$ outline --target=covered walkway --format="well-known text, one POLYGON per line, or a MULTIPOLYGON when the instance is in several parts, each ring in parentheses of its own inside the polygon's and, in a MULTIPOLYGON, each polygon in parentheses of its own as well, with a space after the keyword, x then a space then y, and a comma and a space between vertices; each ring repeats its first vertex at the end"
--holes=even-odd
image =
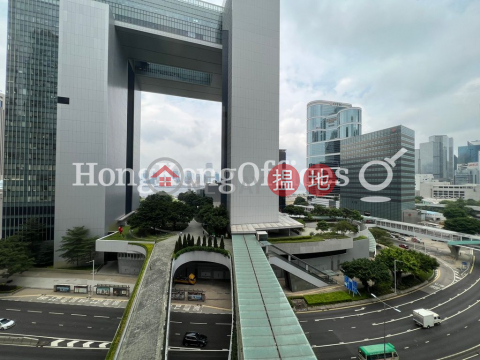
POLYGON ((234 255, 234 271, 236 295, 236 303, 235 310, 237 319, 238 341, 240 359, 283 359, 310 360, 317 359, 273 271, 269 262, 256 238, 252 233, 247 235, 233 235, 232 239, 234 255))

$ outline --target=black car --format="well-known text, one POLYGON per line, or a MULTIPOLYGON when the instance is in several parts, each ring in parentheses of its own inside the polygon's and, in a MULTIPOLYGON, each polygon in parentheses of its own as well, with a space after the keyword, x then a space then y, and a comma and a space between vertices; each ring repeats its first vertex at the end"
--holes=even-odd
POLYGON ((183 344, 186 348, 188 346, 192 346, 205 347, 207 344, 207 337, 204 335, 194 332, 186 332, 183 339, 183 344))

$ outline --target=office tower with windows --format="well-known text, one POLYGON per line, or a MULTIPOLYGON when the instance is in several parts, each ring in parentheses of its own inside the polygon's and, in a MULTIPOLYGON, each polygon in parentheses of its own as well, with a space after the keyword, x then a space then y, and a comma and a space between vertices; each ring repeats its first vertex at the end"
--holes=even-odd
MULTIPOLYGON (((337 102, 319 100, 307 103, 307 167, 316 164, 324 164, 333 169, 340 167, 340 162, 341 140, 362 134, 362 108, 354 107, 350 104, 337 102)), ((331 194, 335 195, 339 193, 340 189, 337 185, 331 194)))
MULTIPOLYGON (((137 186, 128 186, 132 173, 126 170, 119 180, 126 186, 75 186, 78 171, 83 173, 80 183, 89 183, 89 166, 76 164, 97 164, 93 169, 93 181, 97 182, 104 169, 129 169, 138 176, 140 164, 141 91, 219 102, 222 106, 222 168, 238 169, 244 162, 253 162, 261 169, 267 161, 278 162, 279 124, 280 6, 278 0, 226 0, 223 7, 198 0, 10 0, 8 4, 6 102, 4 174, 3 237, 12 235, 28 218, 35 218, 47 226, 46 238, 55 240, 55 266, 65 266, 57 251, 67 230, 76 226, 86 226, 92 236, 102 236, 117 223, 118 219, 134 210, 139 203, 137 186)), ((229 211, 231 225, 279 223, 278 199, 269 189, 258 184, 248 188, 236 178, 230 180, 237 190, 223 199, 229 211)), ((254 170, 246 168, 245 177, 253 177, 254 170)))
MULTIPOLYGON (((4 152, 4 148, 3 137, 0 137, 0 219, 2 219, 3 207, 3 170, 4 152)), ((0 134, 4 134, 5 128, 5 95, 0 92, 0 134)), ((2 221, 0 220, 0 239, 2 235, 2 221)))
POLYGON ((341 188, 340 206, 347 208, 359 210, 362 214, 391 220, 402 221, 402 210, 414 209, 415 185, 415 135, 414 131, 403 126, 396 126, 390 128, 346 139, 341 140, 341 153, 340 157, 342 168, 348 169, 349 184, 341 188), (361 181, 365 180, 367 185, 381 185, 386 179, 390 171, 392 175, 391 182, 384 184, 384 188, 377 187, 377 191, 369 190, 362 185, 361 181), (408 150, 402 156, 389 162, 401 149, 408 150), (371 161, 377 162, 369 166, 364 166, 371 161))
POLYGON ((419 173, 424 174, 433 174, 435 179, 449 181, 453 181, 454 175, 454 162, 453 143, 453 139, 445 135, 435 135, 429 137, 429 142, 424 143, 420 143, 419 150, 419 173))
POLYGON ((478 163, 479 161, 480 144, 480 140, 475 140, 477 141, 469 141, 467 142, 467 146, 459 146, 458 149, 458 158, 457 162, 459 165, 463 164, 474 163, 478 163))

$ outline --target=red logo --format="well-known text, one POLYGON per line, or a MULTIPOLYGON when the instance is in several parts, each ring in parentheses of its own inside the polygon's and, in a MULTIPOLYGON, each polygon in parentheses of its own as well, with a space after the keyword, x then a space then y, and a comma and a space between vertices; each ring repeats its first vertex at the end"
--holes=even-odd
MULTIPOLYGON (((161 169, 156 172, 150 177, 153 178, 157 177, 160 175, 164 172, 166 172, 175 178, 178 178, 178 174, 177 176, 170 168, 168 168, 165 164, 161 169)), ((159 186, 162 187, 171 187, 171 183, 172 177, 168 177, 164 176, 166 177, 159 177, 159 186)))
POLYGON ((268 185, 272 192, 279 196, 283 196, 284 197, 293 194, 298 188, 300 184, 300 177, 297 171, 293 166, 286 164, 280 164, 272 168, 268 175, 268 185))
POLYGON ((325 165, 321 164, 316 164, 309 167, 304 175, 304 179, 303 179, 305 187, 310 194, 321 197, 327 195, 332 191, 335 186, 336 182, 336 177, 334 171, 329 167, 325 165))

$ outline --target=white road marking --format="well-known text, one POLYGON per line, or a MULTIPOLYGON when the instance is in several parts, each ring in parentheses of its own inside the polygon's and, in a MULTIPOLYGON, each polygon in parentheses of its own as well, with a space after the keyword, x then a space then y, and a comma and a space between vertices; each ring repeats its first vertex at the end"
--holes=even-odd
POLYGON ((96 318, 109 318, 111 317, 105 316, 93 316, 96 318))
POLYGON ((6 309, 6 311, 20 311, 22 310, 16 309, 6 309))
POLYGON ((52 342, 50 346, 55 347, 57 347, 59 343, 64 341, 64 339, 62 339, 53 341, 52 342))
POLYGON ((169 322, 174 323, 180 324, 183 322, 174 321, 172 320, 169 322))
POLYGON ((78 314, 70 314, 73 316, 79 316, 84 317, 88 315, 78 314))
POLYGON ((91 344, 95 343, 90 341, 89 342, 85 342, 82 346, 82 347, 87 348, 89 348, 91 344))
POLYGON ((107 342, 103 342, 105 343, 101 343, 99 346, 99 348, 105 348, 111 343, 107 342))
POLYGON ((195 325, 205 325, 208 323, 200 323, 190 322, 190 324, 195 325))
POLYGON ((42 311, 39 311, 27 310, 27 312, 32 313, 42 313, 42 311))
POLYGON ((67 343, 67 347, 74 347, 74 344, 80 342, 78 341, 71 341, 67 343))
POLYGON ((53 312, 49 312, 49 314, 60 315, 64 315, 64 313, 53 312))

